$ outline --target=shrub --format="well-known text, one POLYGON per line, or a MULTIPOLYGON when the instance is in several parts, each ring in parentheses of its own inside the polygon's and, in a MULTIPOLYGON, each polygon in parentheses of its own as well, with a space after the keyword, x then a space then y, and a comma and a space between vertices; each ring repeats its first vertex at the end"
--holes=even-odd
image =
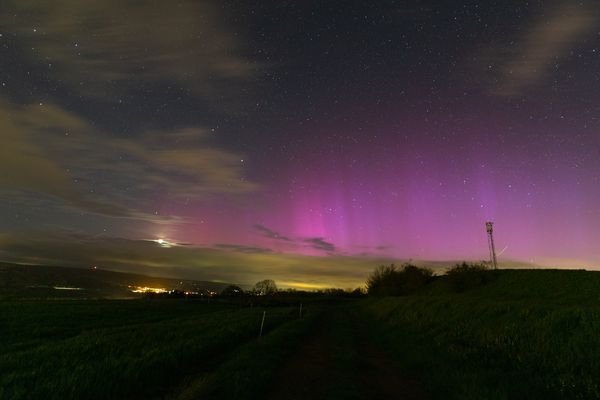
POLYGON ((233 297, 242 296, 244 293, 241 287, 234 285, 229 285, 221 292, 221 296, 228 297, 233 297))
POLYGON ((421 289, 433 279, 433 272, 429 269, 417 267, 409 264, 404 264, 401 268, 396 268, 393 264, 389 266, 378 266, 375 270, 369 277, 367 281, 367 291, 369 295, 376 296, 399 296, 413 293, 421 289))
POLYGON ((446 273, 446 278, 452 290, 456 292, 461 292, 481 286, 492 280, 493 276, 493 272, 484 264, 468 264, 465 261, 461 264, 457 264, 451 268, 446 273))

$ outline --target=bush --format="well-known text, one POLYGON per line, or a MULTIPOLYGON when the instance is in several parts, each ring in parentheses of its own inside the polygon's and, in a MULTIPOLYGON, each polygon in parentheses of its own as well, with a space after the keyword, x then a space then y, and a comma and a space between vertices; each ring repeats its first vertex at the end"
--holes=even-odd
POLYGON ((405 264, 402 267, 396 268, 393 264, 389 266, 378 266, 375 270, 369 277, 367 281, 367 291, 370 296, 398 296, 410 294, 418 291, 428 284, 433 278, 433 273, 430 269, 416 267, 415 265, 405 264))
POLYGON ((468 264, 464 262, 461 264, 457 264, 451 268, 446 273, 446 278, 452 290, 456 292, 462 292, 484 285, 493 279, 493 271, 483 264, 468 264))
POLYGON ((229 285, 221 292, 221 296, 228 297, 236 297, 244 295, 244 293, 241 287, 234 285, 229 285))

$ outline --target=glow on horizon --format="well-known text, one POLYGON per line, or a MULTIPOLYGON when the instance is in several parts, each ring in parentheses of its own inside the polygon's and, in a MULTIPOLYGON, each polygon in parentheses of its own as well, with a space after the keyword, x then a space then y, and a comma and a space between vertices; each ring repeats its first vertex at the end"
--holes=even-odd
POLYGON ((164 248, 170 248, 176 245, 176 243, 170 241, 162 238, 157 239, 152 241, 156 243, 160 246, 164 248))
POLYGON ((146 287, 134 286, 129 286, 131 292, 136 293, 167 293, 168 291, 167 289, 163 288, 146 287))

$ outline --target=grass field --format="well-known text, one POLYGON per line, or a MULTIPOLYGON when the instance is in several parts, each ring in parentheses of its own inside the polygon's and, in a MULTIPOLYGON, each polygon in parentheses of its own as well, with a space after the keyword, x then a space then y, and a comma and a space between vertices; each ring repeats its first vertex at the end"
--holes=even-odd
POLYGON ((238 357, 244 346, 257 340, 263 310, 267 310, 263 339, 275 334, 281 329, 290 330, 289 324, 297 321, 297 309, 288 307, 250 308, 196 302, 131 300, 127 301, 14 301, 0 303, 1 326, 0 343, 0 399, 78 399, 153 398, 176 397, 189 382, 217 369, 220 365, 238 357))
POLYGON ((600 398, 600 276, 597 272, 540 270, 517 271, 498 271, 491 283, 462 293, 452 293, 443 278, 436 282, 426 291, 418 295, 370 301, 366 308, 385 341, 408 370, 416 372, 435 398, 474 399, 515 399, 519 398, 594 399, 600 398))
POLYGON ((487 282, 458 293, 445 276, 436 279, 415 295, 396 297, 311 302, 305 298, 304 318, 299 318, 295 299, 249 307, 247 302, 227 303, 186 300, 8 300, 0 302, 0 399, 259 399, 330 399, 394 398, 394 394, 417 399, 600 399, 600 273, 580 271, 507 270, 490 272, 487 282), (263 338, 257 338, 263 311, 267 314, 263 338))

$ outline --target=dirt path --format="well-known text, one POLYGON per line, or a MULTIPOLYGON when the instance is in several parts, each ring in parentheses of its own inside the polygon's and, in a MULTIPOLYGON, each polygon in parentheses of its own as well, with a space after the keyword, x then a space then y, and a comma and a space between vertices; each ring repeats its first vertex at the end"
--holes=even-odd
POLYGON ((401 373, 399 368, 388 354, 373 339, 372 334, 364 321, 358 317, 352 308, 340 306, 326 310, 315 325, 313 333, 299 347, 298 351, 281 367, 277 382, 267 399, 288 399, 292 400, 303 399, 367 399, 371 400, 386 399, 427 399, 426 395, 417 382, 401 373))

